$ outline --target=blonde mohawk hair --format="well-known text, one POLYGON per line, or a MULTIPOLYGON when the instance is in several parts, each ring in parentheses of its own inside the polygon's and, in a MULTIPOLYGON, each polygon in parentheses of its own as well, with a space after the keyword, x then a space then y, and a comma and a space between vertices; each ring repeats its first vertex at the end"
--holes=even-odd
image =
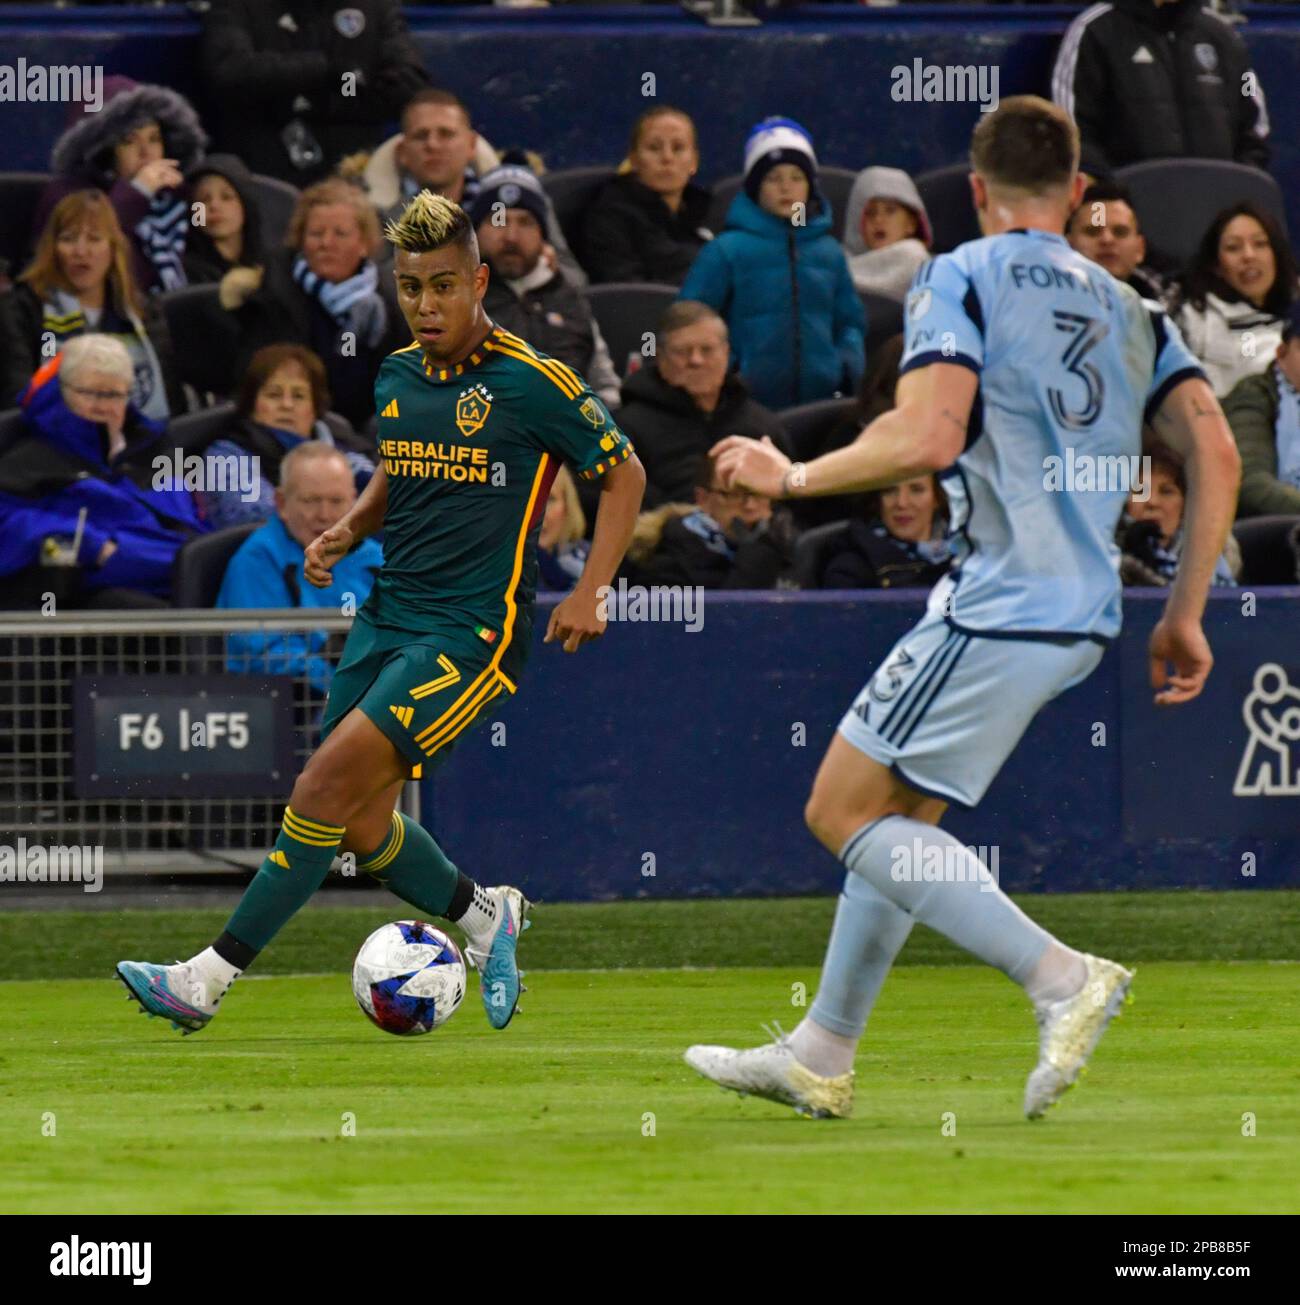
POLYGON ((423 253, 454 243, 463 243, 477 255, 477 246, 472 223, 467 213, 453 201, 426 189, 420 191, 410 202, 397 220, 388 222, 384 237, 397 248, 412 253, 423 253))

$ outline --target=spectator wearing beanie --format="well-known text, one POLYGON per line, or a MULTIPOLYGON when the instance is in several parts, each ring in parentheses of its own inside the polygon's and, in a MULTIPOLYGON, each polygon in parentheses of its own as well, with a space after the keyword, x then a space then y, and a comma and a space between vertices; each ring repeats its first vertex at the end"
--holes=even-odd
POLYGON ((713 236, 705 225, 711 193, 691 181, 700 166, 695 124, 684 111, 661 105, 642 113, 634 123, 625 167, 599 191, 583 218, 581 253, 593 282, 640 281, 681 286, 700 248, 713 236))
POLYGON ((203 205, 203 223, 192 222, 187 235, 183 263, 188 284, 216 283, 234 267, 256 267, 262 263, 264 256, 260 211, 252 186, 252 176, 243 161, 234 155, 217 153, 209 156, 188 175, 192 202, 203 205))
POLYGON ((1300 515, 1300 303, 1291 304, 1275 358, 1264 372, 1239 381, 1222 403, 1241 456, 1242 474, 1237 516, 1300 515))
POLYGON ((55 174, 40 198, 34 215, 33 234, 40 233, 58 201, 69 193, 90 188, 105 191, 133 248, 133 274, 143 292, 178 288, 186 283, 182 263, 190 216, 183 176, 202 160, 207 139, 194 109, 183 96, 167 87, 136 83, 127 77, 110 77, 105 80, 103 109, 84 113, 58 138, 51 156, 51 171, 55 174))
POLYGON ((844 242, 854 286, 859 292, 874 293, 902 303, 917 269, 928 259, 933 236, 925 206, 910 175, 899 168, 869 167, 858 173, 847 202, 844 242))
POLYGON ((497 324, 576 370, 608 407, 618 407, 620 382, 583 290, 571 283, 561 268, 553 268, 544 256, 548 202, 534 173, 522 166, 503 166, 484 176, 468 212, 477 230, 480 252, 491 273, 483 305, 485 313, 497 324))
POLYGON ((680 297, 709 304, 726 320, 738 369, 757 401, 777 409, 835 396, 855 389, 863 370, 865 316, 842 249, 832 233, 830 208, 817 188, 816 157, 808 132, 790 118, 768 118, 752 130, 744 151, 745 184, 730 206, 723 233, 702 248, 683 285, 680 297))

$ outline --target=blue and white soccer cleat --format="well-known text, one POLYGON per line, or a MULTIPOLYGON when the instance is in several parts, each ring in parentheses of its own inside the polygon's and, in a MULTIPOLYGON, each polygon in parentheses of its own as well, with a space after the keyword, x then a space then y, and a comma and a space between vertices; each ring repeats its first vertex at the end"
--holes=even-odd
POLYGON ((1110 960, 1084 953, 1087 973, 1083 985, 1074 996, 1036 1008, 1035 1014, 1040 1030, 1039 1062, 1027 1078, 1024 1100, 1024 1114, 1031 1119, 1039 1118, 1062 1097, 1086 1068, 1087 1061, 1112 1018, 1119 1014, 1134 976, 1132 972, 1110 960))
POLYGON ((141 1013, 168 1019, 174 1028, 186 1035, 203 1029, 217 1011, 215 1002, 207 1010, 202 987, 192 976, 189 965, 180 963, 166 966, 144 962, 122 961, 116 967, 117 977, 125 984, 132 999, 138 1003, 141 1013))
POLYGON ((484 890, 497 904, 496 924, 491 931, 470 941, 464 949, 465 958, 479 971, 481 996, 489 1024, 495 1029, 505 1029, 518 1008, 518 999, 522 989, 516 962, 516 949, 520 933, 531 926, 527 914, 532 905, 516 887, 500 886, 484 890))

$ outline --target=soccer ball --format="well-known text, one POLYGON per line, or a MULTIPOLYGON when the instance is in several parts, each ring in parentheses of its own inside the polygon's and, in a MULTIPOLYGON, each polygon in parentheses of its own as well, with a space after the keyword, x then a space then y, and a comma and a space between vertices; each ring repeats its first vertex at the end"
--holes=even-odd
POLYGON ((461 1002, 466 990, 466 967, 458 947, 445 933, 421 921, 404 920, 383 925, 364 941, 354 961, 352 976, 353 993, 363 1013, 382 1030, 399 1036, 429 1033, 449 1019, 461 1002))

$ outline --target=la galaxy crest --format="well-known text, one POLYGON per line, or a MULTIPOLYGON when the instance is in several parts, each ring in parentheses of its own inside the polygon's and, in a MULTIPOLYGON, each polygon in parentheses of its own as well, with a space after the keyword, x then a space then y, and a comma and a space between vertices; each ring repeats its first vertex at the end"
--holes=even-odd
POLYGON ((461 393, 456 403, 456 423, 462 435, 468 438, 478 433, 484 425, 491 411, 493 397, 482 382, 476 382, 461 393))

